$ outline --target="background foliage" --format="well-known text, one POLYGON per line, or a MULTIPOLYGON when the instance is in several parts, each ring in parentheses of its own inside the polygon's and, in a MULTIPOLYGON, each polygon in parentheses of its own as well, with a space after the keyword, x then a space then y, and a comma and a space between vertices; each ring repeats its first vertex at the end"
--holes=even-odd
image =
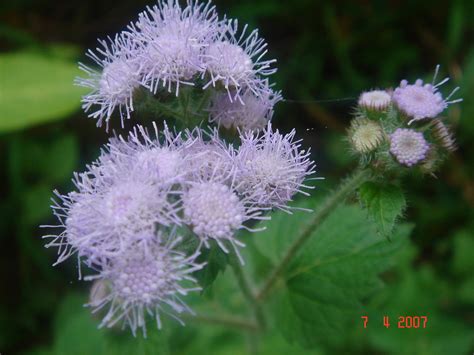
MULTIPOLYGON (((260 353, 305 353, 324 354, 333 352, 370 353, 465 354, 473 352, 474 302, 474 144, 474 24, 474 4, 468 0, 418 2, 382 1, 246 0, 215 1, 220 11, 258 28, 269 43, 270 54, 278 59, 279 70, 276 80, 288 100, 276 107, 275 125, 286 131, 295 126, 305 145, 312 147, 320 176, 324 177, 309 204, 315 205, 355 163, 342 139, 357 95, 364 89, 396 86, 401 78, 429 77, 438 62, 461 88, 465 102, 449 111, 447 118, 456 128, 460 148, 436 177, 411 177, 403 186, 380 190, 375 186, 364 186, 360 191, 367 211, 350 204, 339 208, 318 231, 318 237, 311 239, 301 256, 291 265, 267 306, 274 318, 258 347, 260 353), (428 315, 428 329, 397 329, 395 325, 399 315, 428 315), (391 244, 384 237, 404 209, 403 219, 414 223, 397 227, 391 244), (390 317, 392 324, 388 330, 381 324, 384 314, 390 317), (394 206, 383 212, 379 209, 389 197, 394 206), (368 329, 363 329, 361 315, 369 315, 368 329), (310 288, 317 288, 318 299, 307 295, 310 288), (379 278, 373 268, 386 271, 379 278)), ((198 326, 190 319, 185 329, 168 322, 164 332, 151 332, 148 341, 115 331, 97 331, 96 322, 81 306, 87 298, 87 284, 77 281, 74 262, 51 268, 55 255, 43 248, 38 225, 50 222, 49 198, 53 189, 71 190, 70 176, 98 155, 99 148, 108 136, 80 111, 79 100, 82 91, 72 85, 77 60, 84 60, 84 48, 95 47, 95 39, 117 32, 150 2, 146 1, 109 0, 73 2, 18 0, 0 4, 0 233, 0 351, 4 353, 85 354, 158 353, 185 354, 212 350, 212 354, 246 353, 253 346, 246 333, 212 325, 198 326)), ((247 239, 247 270, 259 282, 307 217, 297 213, 293 216, 276 215, 266 232, 247 239)), ((217 276, 216 282, 194 301, 199 312, 228 310, 245 316, 246 308, 238 296, 231 270, 219 268, 220 255, 214 255, 215 267, 203 280, 217 276)))

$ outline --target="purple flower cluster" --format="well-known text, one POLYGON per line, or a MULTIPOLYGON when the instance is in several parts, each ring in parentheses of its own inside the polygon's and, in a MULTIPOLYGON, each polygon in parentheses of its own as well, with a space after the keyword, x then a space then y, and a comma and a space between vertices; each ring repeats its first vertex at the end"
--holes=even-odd
POLYGON ((241 133, 241 146, 236 148, 220 139, 217 130, 205 130, 198 128, 177 133, 166 127, 159 133, 155 123, 153 133, 138 125, 125 138, 121 136, 111 138, 99 158, 82 173, 75 174, 74 180, 76 191, 63 195, 56 193, 59 199, 52 208, 59 222, 60 233, 45 236, 49 241, 46 247, 55 247, 58 251, 57 264, 76 254, 79 262, 98 271, 97 275, 85 277, 100 283, 100 290, 88 305, 98 310, 108 305, 108 310, 102 322, 102 326, 112 326, 121 320, 130 327, 135 335, 137 327, 145 329, 145 314, 152 314, 160 325, 160 313, 179 314, 190 310, 179 297, 200 288, 196 286, 185 288, 183 281, 197 282, 190 274, 205 266, 197 262, 201 247, 210 247, 214 242, 227 254, 231 247, 241 259, 238 248, 245 245, 235 237, 237 229, 258 231, 249 227, 247 221, 270 219, 265 213, 274 208, 289 211, 288 203, 295 194, 309 188, 303 181, 314 172, 314 164, 309 158, 310 151, 300 151, 300 141, 294 139, 295 132, 285 135, 272 130, 270 122, 262 133, 241 133), (184 254, 180 249, 183 236, 194 239, 198 248, 190 255, 184 254))
POLYGON ((101 67, 101 71, 96 71, 81 63, 80 67, 88 77, 75 79, 77 84, 93 90, 82 98, 83 107, 90 117, 95 118, 99 126, 109 121, 114 111, 118 110, 122 121, 129 118, 134 109, 133 100, 136 89, 143 87, 156 94, 161 88, 178 96, 182 85, 201 86, 203 90, 212 90, 220 94, 219 104, 214 103, 210 119, 226 126, 248 127, 262 129, 271 117, 273 105, 281 99, 280 94, 273 91, 267 77, 277 71, 272 66, 275 60, 265 60, 267 44, 259 35, 257 30, 249 32, 246 25, 240 30, 237 20, 220 19, 210 2, 204 4, 188 0, 186 7, 181 7, 178 0, 159 0, 158 4, 141 13, 137 21, 130 24, 127 29, 115 37, 101 42, 96 52, 88 51, 87 55, 101 67), (246 104, 252 107, 248 111, 257 112, 257 118, 250 119, 245 109, 246 104), (236 111, 241 111, 234 123, 229 123, 230 116, 236 111), (222 107, 222 115, 216 114, 216 107, 222 107))
POLYGON ((461 102, 463 99, 450 99, 460 88, 458 86, 445 98, 438 89, 450 79, 448 77, 436 83, 440 67, 438 64, 431 83, 424 84, 421 79, 417 79, 414 84, 409 84, 407 80, 402 80, 400 86, 394 90, 374 90, 362 93, 359 98, 356 116, 351 123, 351 127, 348 131, 349 138, 353 151, 360 156, 362 164, 382 165, 390 168, 397 169, 401 166, 416 168, 423 173, 433 173, 448 154, 456 149, 454 137, 441 115, 450 104, 461 102))

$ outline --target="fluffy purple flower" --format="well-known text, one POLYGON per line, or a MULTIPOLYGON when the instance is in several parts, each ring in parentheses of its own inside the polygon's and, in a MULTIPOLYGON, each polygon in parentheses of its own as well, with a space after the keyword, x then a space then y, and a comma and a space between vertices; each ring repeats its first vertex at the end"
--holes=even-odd
POLYGON ((52 207, 60 223, 55 226, 61 229, 60 234, 44 236, 50 240, 46 247, 58 247, 58 264, 75 253, 89 265, 101 263, 120 254, 125 250, 137 244, 146 245, 153 240, 148 239, 159 226, 181 225, 179 198, 180 191, 173 186, 186 174, 181 164, 187 162, 182 157, 179 142, 166 128, 163 135, 164 141, 160 143, 155 125, 155 140, 140 125, 129 134, 129 140, 113 138, 98 160, 89 166, 86 172, 75 175, 74 182, 78 190, 65 195, 55 192, 59 200, 52 207))
POLYGON ((460 87, 456 87, 447 98, 443 98, 438 88, 450 79, 446 78, 437 84, 435 85, 436 78, 439 70, 439 66, 437 66, 433 80, 431 84, 423 84, 423 80, 417 79, 414 84, 408 84, 407 80, 402 80, 399 87, 394 90, 393 97, 393 101, 399 109, 408 116, 412 118, 409 124, 413 122, 427 118, 434 118, 445 110, 449 104, 460 102, 462 99, 450 100, 454 93, 458 91, 460 87))
POLYGON ((173 224, 179 224, 181 220, 178 214, 179 209, 172 200, 171 190, 156 185, 149 181, 133 181, 127 180, 117 181, 110 185, 103 182, 99 176, 86 173, 77 175, 75 181, 79 191, 64 195, 56 194, 60 201, 51 206, 60 224, 53 226, 62 229, 59 235, 47 235, 43 238, 51 239, 45 247, 58 247, 58 258, 56 264, 62 262, 75 253, 88 265, 97 265, 115 257, 135 245, 140 244, 146 246, 154 241, 150 237, 155 230, 157 225, 169 226, 173 224))
POLYGON ((304 184, 306 177, 314 173, 314 164, 310 159, 310 150, 301 150, 301 140, 294 140, 295 130, 285 135, 280 134, 277 129, 274 133, 270 122, 262 134, 247 132, 241 135, 242 144, 239 149, 237 157, 237 180, 239 184, 239 192, 247 196, 256 204, 264 208, 278 208, 285 211, 289 210, 287 203, 292 200, 293 195, 299 192, 308 195, 303 189, 310 189, 311 187, 304 184))
POLYGON ((429 150, 429 146, 422 133, 416 131, 411 129, 398 128, 394 133, 390 135, 390 151, 395 157, 399 163, 410 167, 424 160, 426 157, 429 150))
POLYGON ((98 41, 102 47, 96 48, 97 54, 90 50, 87 52, 87 56, 94 60, 102 69, 101 73, 79 62, 79 68, 89 76, 86 78, 77 77, 75 81, 77 85, 93 89, 90 93, 82 97, 82 106, 85 112, 91 112, 88 116, 97 119, 97 125, 101 126, 104 120, 107 124, 114 111, 118 108, 122 123, 122 127, 124 118, 130 118, 130 114, 133 110, 133 94, 136 88, 140 87, 140 67, 137 60, 138 48, 131 38, 127 34, 123 33, 112 39, 98 41))
POLYGON ((256 96, 252 91, 248 90, 243 93, 240 101, 231 101, 226 93, 218 93, 213 97, 209 111, 210 112, 209 121, 215 122, 219 125, 229 129, 230 127, 238 128, 244 131, 257 131, 265 128, 272 117, 274 105, 282 99, 280 92, 274 92, 267 84, 265 90, 261 92, 260 96, 256 96))
POLYGON ((245 25, 239 36, 238 24, 237 20, 231 20, 227 22, 225 30, 221 31, 220 37, 215 41, 210 43, 206 51, 204 63, 206 71, 204 76, 208 81, 204 88, 211 86, 215 87, 221 84, 226 90, 230 100, 239 99, 243 89, 247 89, 251 91, 258 97, 264 89, 262 76, 269 76, 277 71, 270 66, 277 60, 267 60, 263 58, 267 52, 266 48, 267 44, 259 35, 257 30, 252 31, 249 35, 246 35, 247 27, 245 25))
POLYGON ((189 158, 185 153, 187 146, 193 143, 191 140, 185 141, 181 138, 181 134, 173 133, 167 126, 165 121, 165 128, 160 132, 157 127, 155 122, 153 122, 153 132, 149 132, 147 129, 140 125, 135 126, 130 132, 126 140, 121 135, 117 138, 112 138, 107 145, 107 151, 100 157, 103 167, 111 163, 115 165, 115 169, 120 169, 124 174, 128 175, 133 179, 139 179, 143 176, 147 176, 157 184, 168 185, 179 183, 186 176, 189 165, 189 158))
POLYGON ((212 176, 211 179, 193 182, 190 182, 188 187, 185 190, 182 198, 183 202, 184 220, 191 228, 205 246, 209 248, 209 240, 214 240, 225 253, 229 252, 226 243, 230 243, 243 265, 244 263, 238 251, 238 247, 244 247, 244 244, 235 238, 236 231, 243 228, 252 231, 259 231, 244 226, 245 222, 252 219, 256 220, 268 218, 260 217, 262 210, 258 208, 246 197, 240 198, 233 186, 229 186, 227 177, 212 176))
POLYGON ((184 153, 188 161, 186 173, 188 181, 199 181, 209 179, 215 176, 224 176, 231 177, 235 169, 234 163, 235 155, 235 150, 232 145, 228 145, 220 137, 217 129, 206 130, 199 127, 194 128, 196 129, 186 131, 186 140, 184 153))
POLYGON ((193 77, 204 72, 203 56, 209 45, 218 35, 220 25, 215 8, 209 1, 207 4, 188 1, 186 7, 182 8, 177 0, 161 0, 158 4, 140 14, 138 22, 129 28, 135 38, 143 48, 140 58, 143 73, 142 84, 156 94, 160 85, 170 91, 175 90, 178 97, 180 84, 194 85, 193 77))
POLYGON ((95 280, 100 283, 99 292, 95 292, 88 306, 93 308, 94 313, 106 307, 107 311, 100 325, 110 327, 118 323, 128 326, 135 336, 138 328, 142 328, 144 336, 146 336, 146 316, 150 315, 156 320, 158 328, 161 328, 160 314, 166 314, 182 323, 178 315, 184 312, 193 313, 181 298, 190 292, 199 291, 201 287, 185 287, 184 283, 191 284, 197 282, 190 274, 201 269, 203 265, 196 262, 197 253, 187 257, 184 253, 177 251, 176 248, 181 239, 172 234, 167 236, 162 233, 154 237, 155 242, 146 250, 138 248, 125 250, 124 253, 105 265, 98 275, 86 277, 86 280, 95 280))

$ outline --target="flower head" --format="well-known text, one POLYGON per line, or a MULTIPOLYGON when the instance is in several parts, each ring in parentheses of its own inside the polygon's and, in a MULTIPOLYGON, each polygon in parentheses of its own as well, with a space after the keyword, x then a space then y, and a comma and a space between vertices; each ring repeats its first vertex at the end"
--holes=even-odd
POLYGON ((376 122, 370 120, 364 119, 356 119, 351 122, 351 127, 349 130, 349 135, 350 141, 355 150, 360 153, 366 153, 370 152, 374 150, 380 145, 383 140, 383 131, 381 126, 376 122))
POLYGON ((107 312, 100 325, 110 327, 120 322, 129 327, 135 336, 137 328, 141 328, 146 337, 146 323, 145 319, 147 314, 155 318, 158 328, 161 328, 160 314, 165 313, 181 322, 177 315, 186 312, 192 313, 191 309, 182 301, 181 296, 193 291, 199 291, 200 287, 193 287, 187 288, 184 283, 193 283, 197 281, 189 275, 202 268, 203 264, 196 263, 197 253, 188 257, 175 249, 180 240, 173 232, 169 237, 161 233, 155 238, 155 242, 146 250, 140 249, 129 249, 109 263, 105 265, 98 275, 85 278, 89 280, 99 280, 101 284, 94 294, 89 306, 96 312, 101 309, 108 306, 107 312))
POLYGON ((259 37, 257 29, 253 31, 246 37, 247 26, 244 27, 240 35, 238 35, 238 21, 233 21, 228 21, 225 28, 215 42, 211 42, 206 50, 205 58, 204 62, 206 71, 203 75, 208 77, 208 83, 203 87, 222 85, 226 90, 230 100, 240 99, 240 95, 243 89, 247 89, 253 92, 257 97, 265 88, 261 77, 270 75, 276 72, 276 69, 270 67, 276 61, 262 59, 267 52, 266 48, 267 44, 263 39, 259 37))
POLYGON ((382 111, 386 110, 389 106, 392 100, 391 95, 384 90, 373 90, 371 91, 365 92, 360 95, 358 103, 359 106, 368 110, 377 111, 382 111))
POLYGON ((114 111, 118 108, 123 127, 123 118, 130 118, 130 114, 133 110, 133 94, 136 88, 140 87, 140 67, 137 59, 138 47, 127 34, 123 33, 118 35, 113 39, 99 41, 102 47, 97 49, 98 55, 90 50, 86 54, 97 63, 102 69, 101 73, 79 62, 80 69, 84 71, 88 76, 87 78, 76 78, 75 82, 77 85, 86 87, 93 90, 82 98, 82 106, 85 112, 91 112, 88 116, 97 119, 97 125, 101 126, 104 120, 107 124, 114 111))
POLYGON ((210 179, 190 183, 188 187, 183 194, 183 202, 184 220, 191 228, 205 246, 209 247, 209 240, 214 240, 225 253, 228 253, 227 242, 233 247, 243 264, 243 260, 240 256, 237 247, 246 246, 235 238, 235 234, 238 229, 245 228, 251 231, 256 231, 245 227, 244 223, 251 219, 266 219, 260 218, 261 210, 255 207, 251 201, 246 197, 240 198, 233 186, 229 186, 227 182, 229 178, 215 176, 210 179))
POLYGON ((217 37, 220 24, 214 7, 209 1, 207 4, 189 1, 186 7, 182 8, 177 0, 162 1, 140 14, 138 22, 134 25, 130 25, 130 29, 143 48, 143 52, 140 56, 143 75, 142 84, 156 94, 160 85, 171 92, 174 88, 177 96, 181 84, 194 85, 193 77, 204 72, 203 59, 204 52, 211 42, 217 37))
POLYGON ((304 184, 305 178, 314 172, 314 164, 310 159, 310 150, 300 150, 300 140, 294 141, 295 130, 284 136, 277 131, 272 131, 271 123, 268 123, 267 128, 260 134, 248 132, 241 135, 242 144, 239 149, 237 157, 237 180, 239 184, 239 191, 261 207, 287 209, 287 204, 297 192, 308 194, 302 190, 310 187, 304 184))
POLYGON ((408 84, 407 80, 402 80, 399 87, 394 90, 393 97, 393 101, 400 110, 408 116, 412 118, 409 123, 427 118, 434 118, 445 110, 448 106, 450 104, 462 101, 462 99, 450 100, 452 96, 460 87, 455 88, 445 100, 438 90, 438 88, 450 79, 446 78, 437 84, 435 85, 436 78, 439 70, 439 64, 437 67, 431 84, 423 84, 423 80, 417 79, 414 84, 408 84))
POLYGON ((390 137, 390 151, 395 157, 399 163, 410 167, 424 160, 426 157, 429 150, 429 146, 422 133, 416 131, 411 129, 398 128, 390 137))
POLYGON ((137 244, 142 244, 145 248, 154 238, 149 239, 158 225, 167 226, 182 223, 178 213, 179 209, 170 197, 171 192, 148 181, 135 181, 125 180, 111 184, 103 184, 99 177, 95 182, 88 174, 81 174, 76 176, 76 185, 80 186, 91 185, 90 191, 79 188, 79 191, 63 195, 56 193, 62 202, 56 202, 53 208, 59 221, 58 227, 62 229, 60 235, 48 235, 44 237, 52 240, 45 246, 58 248, 58 263, 62 262, 74 253, 88 265, 101 264, 137 244))
POLYGON ((266 127, 273 115, 273 108, 276 103, 282 100, 280 92, 275 92, 267 85, 266 90, 261 92, 260 96, 256 96, 253 92, 249 90, 245 91, 241 97, 241 101, 231 101, 226 93, 218 93, 213 97, 209 111, 210 113, 209 122, 215 122, 219 125, 229 129, 230 127, 238 128, 244 131, 253 130, 260 130, 266 127))
POLYGON ((111 139, 107 146, 107 150, 100 158, 104 166, 111 163, 116 165, 118 169, 122 169, 124 174, 130 175, 132 179, 141 179, 144 175, 157 184, 171 185, 180 182, 185 177, 189 161, 188 156, 185 154, 186 146, 192 142, 186 142, 182 139, 180 134, 173 133, 166 124, 164 128, 160 133, 154 121, 153 126, 154 130, 151 132, 140 125, 135 126, 129 133, 126 139, 121 136, 111 139))
POLYGON ((235 150, 232 145, 227 145, 219 136, 218 129, 208 130, 197 127, 195 129, 186 131, 186 140, 185 155, 187 158, 187 181, 198 181, 204 179, 209 179, 214 176, 227 177, 232 176, 234 169, 235 150))
POLYGON ((59 221, 58 227, 62 229, 60 235, 49 235, 44 237, 51 239, 47 247, 58 247, 58 264, 75 253, 89 265, 109 260, 134 245, 139 244, 146 246, 149 242, 148 238, 160 226, 181 225, 179 199, 179 192, 173 185, 186 175, 178 164, 187 161, 176 155, 181 154, 180 147, 175 137, 165 130, 166 140, 161 145, 157 137, 154 141, 145 129, 139 126, 129 134, 129 140, 114 138, 108 143, 108 149, 104 149, 100 158, 88 167, 87 171, 75 175, 74 182, 78 190, 65 195, 56 193, 60 200, 53 205, 53 210, 59 221))

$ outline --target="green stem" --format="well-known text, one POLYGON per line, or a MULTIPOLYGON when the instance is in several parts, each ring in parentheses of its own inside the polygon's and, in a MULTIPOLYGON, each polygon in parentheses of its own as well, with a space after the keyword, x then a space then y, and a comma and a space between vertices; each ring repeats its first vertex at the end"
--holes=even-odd
POLYGON ((196 110, 195 115, 203 117, 202 116, 204 115, 200 112, 209 104, 209 102, 211 95, 211 90, 208 89, 204 91, 204 93, 198 103, 196 107, 196 110))
POLYGON ((369 170, 363 169, 358 169, 340 185, 338 189, 331 194, 325 201, 306 226, 291 245, 280 262, 275 268, 266 281, 261 289, 257 294, 256 298, 259 302, 265 299, 274 285, 279 279, 282 273, 307 240, 312 236, 314 231, 330 214, 343 200, 363 183, 369 180, 371 175, 369 170))
POLYGON ((190 128, 189 115, 189 103, 190 97, 189 88, 188 90, 184 88, 183 88, 178 98, 181 110, 183 119, 185 126, 190 128))
POLYGON ((230 255, 230 259, 229 261, 231 266, 240 288, 250 307, 251 307, 258 325, 259 329, 263 329, 265 326, 265 318, 262 309, 255 296, 244 272, 237 257, 234 253, 230 255))
POLYGON ((137 111, 142 113, 161 116, 163 115, 176 120, 183 121, 185 120, 185 116, 180 112, 173 109, 166 104, 162 102, 147 91, 142 90, 137 92, 136 97, 136 102, 135 106, 137 111))

